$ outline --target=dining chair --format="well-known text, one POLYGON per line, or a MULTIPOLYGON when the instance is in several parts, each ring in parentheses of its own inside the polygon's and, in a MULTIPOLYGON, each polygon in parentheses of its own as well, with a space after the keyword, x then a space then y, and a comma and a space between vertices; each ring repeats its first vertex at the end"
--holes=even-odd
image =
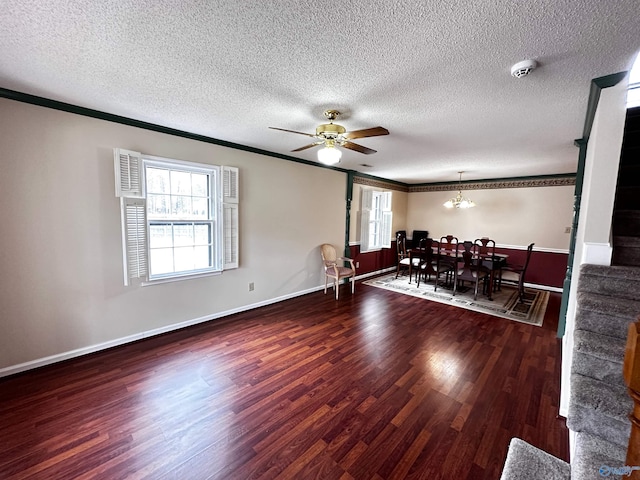
MULTIPOLYGON (((406 232, 400 231, 396 233, 397 260, 397 264, 396 279, 397 279, 399 275, 401 270, 408 270, 411 275, 411 261, 410 255, 406 247, 406 232)), ((417 265, 417 260, 413 260, 416 267, 417 265)))
MULTIPOLYGON (((494 286, 494 282, 495 272, 499 270, 500 266, 500 263, 496 262, 495 249, 495 241, 487 237, 483 237, 473 241, 478 247, 478 254, 482 260, 478 262, 479 266, 489 274, 489 285, 487 286, 485 281, 483 289, 483 293, 487 293, 486 288, 492 289, 497 288, 497 281, 494 286)), ((489 292, 489 299, 491 299, 491 292, 489 292)))
POLYGON ((454 283, 453 294, 455 297, 458 287, 458 283, 467 281, 474 283, 474 300, 478 299, 477 298, 479 281, 482 279, 484 283, 489 275, 488 271, 481 267, 481 259, 479 256, 479 245, 471 241, 465 241, 456 245, 456 257, 463 260, 457 264, 454 273, 454 283))
POLYGON ((334 246, 330 244, 321 244, 321 253, 325 275, 325 282, 324 293, 326 294, 327 291, 328 279, 331 278, 335 292, 335 298, 338 299, 339 295, 339 287, 340 281, 344 278, 349 278, 351 283, 351 292, 354 293, 355 287, 355 279, 356 271, 353 259, 345 257, 338 257, 334 246), (345 267, 344 263, 349 262, 351 267, 345 267))
POLYGON ((452 235, 447 235, 440 238, 438 256, 439 265, 449 267, 453 273, 458 263, 457 252, 458 238, 452 235))
MULTIPOLYGON (((436 259, 436 270, 440 275, 445 273, 445 287, 452 286, 452 282, 457 263, 456 256, 456 252, 457 238, 452 236, 443 237, 437 242, 436 259)), ((434 287, 434 291, 437 291, 438 281, 436 280, 434 287)))
POLYGON ((519 301, 522 302, 524 297, 524 284, 526 272, 530 262, 530 260, 533 250, 534 242, 528 245, 524 264, 522 265, 508 264, 501 269, 498 281, 500 285, 503 282, 516 285, 518 289, 519 297, 519 301))
POLYGON ((420 287, 420 279, 424 276, 425 282, 431 279, 431 275, 435 275, 435 280, 434 291, 437 290, 438 281, 441 274, 451 270, 448 267, 439 265, 437 257, 437 252, 439 248, 439 242, 430 238, 420 240, 419 251, 419 261, 417 279, 417 286, 420 287))

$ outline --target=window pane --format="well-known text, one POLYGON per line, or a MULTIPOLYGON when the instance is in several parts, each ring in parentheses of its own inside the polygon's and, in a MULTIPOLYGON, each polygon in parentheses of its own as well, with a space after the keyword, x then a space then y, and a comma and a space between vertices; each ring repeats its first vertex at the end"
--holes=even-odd
POLYGON ((167 169, 162 169, 151 167, 146 168, 146 180, 147 192, 156 193, 170 193, 170 189, 169 172, 167 169))
POLYGON ((192 218, 192 198, 188 196, 171 196, 172 206, 172 215, 173 215, 179 218, 192 218))
POLYGON ((209 202, 208 198, 197 198, 193 197, 192 202, 193 213, 192 211, 193 218, 204 219, 209 219, 209 202))
POLYGON ((191 175, 189 172, 177 171, 171 171, 171 193, 174 194, 191 195, 191 175))
POLYGON ((209 181, 209 176, 205 174, 192 174, 191 178, 192 180, 192 196, 207 197, 209 196, 209 187, 208 189, 209 181))
POLYGON ((162 194, 147 194, 147 213, 150 218, 167 218, 170 213, 170 196, 162 194))
POLYGON ((195 233, 194 237, 194 241, 195 245, 209 245, 211 242, 211 226, 207 224, 196 224, 194 227, 195 233))
POLYGON ((194 243, 193 224, 174 224, 174 246, 192 246, 194 243))
POLYGON ((160 249, 154 249, 150 250, 150 269, 151 275, 160 275, 174 272, 173 259, 173 249, 169 248, 164 248, 160 249))
POLYGON ((181 247, 174 249, 175 259, 175 268, 176 272, 183 272, 195 269, 194 268, 195 263, 194 254, 194 247, 181 247))
POLYGON ((204 246, 196 246, 194 249, 194 265, 196 269, 203 269, 208 268, 212 266, 211 255, 211 248, 204 246))
POLYGON ((172 225, 151 224, 149 230, 150 249, 165 247, 171 247, 173 243, 172 232, 172 225))

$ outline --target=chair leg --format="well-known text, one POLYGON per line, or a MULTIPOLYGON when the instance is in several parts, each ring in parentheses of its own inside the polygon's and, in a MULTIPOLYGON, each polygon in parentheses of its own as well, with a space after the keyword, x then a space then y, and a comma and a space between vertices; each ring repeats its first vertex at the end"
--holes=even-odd
POLYGON ((354 294, 355 290, 355 276, 352 276, 351 279, 351 293, 354 294))
POLYGON ((334 286, 335 292, 335 299, 338 300, 339 294, 339 278, 337 278, 336 277, 334 286))
POLYGON ((328 278, 325 274, 325 279, 324 294, 326 295, 327 292, 328 278))

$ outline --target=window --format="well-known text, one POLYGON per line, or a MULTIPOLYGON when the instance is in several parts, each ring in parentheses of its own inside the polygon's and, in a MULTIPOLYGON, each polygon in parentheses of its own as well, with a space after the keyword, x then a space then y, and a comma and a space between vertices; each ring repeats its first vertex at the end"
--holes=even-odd
POLYGON ((114 149, 116 179, 116 195, 121 197, 122 213, 125 284, 135 277, 149 282, 218 272, 238 266, 238 196, 237 192, 238 172, 236 168, 207 165, 153 157, 121 149, 114 149))
POLYGON ((384 248, 391 248, 392 217, 391 204, 392 192, 388 191, 376 191, 369 189, 362 189, 361 216, 361 252, 384 248))

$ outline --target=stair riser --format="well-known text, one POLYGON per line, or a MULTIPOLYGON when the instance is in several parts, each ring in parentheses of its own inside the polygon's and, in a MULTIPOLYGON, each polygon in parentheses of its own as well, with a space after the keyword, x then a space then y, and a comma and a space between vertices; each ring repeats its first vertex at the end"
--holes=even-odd
POLYGON ((603 438, 608 441, 623 448, 627 448, 630 432, 630 423, 617 420, 598 413, 593 408, 586 408, 572 403, 569 407, 569 412, 567 420, 567 425, 571 430, 579 432, 585 432, 592 435, 603 438))
POLYGON ((604 335, 616 337, 621 339, 625 339, 627 334, 629 324, 635 322, 635 317, 630 315, 628 316, 613 316, 598 312, 585 310, 579 306, 579 310, 576 317, 576 329, 591 331, 604 335))
POLYGON ((618 246, 614 245, 612 259, 612 265, 636 266, 640 266, 640 247, 624 246, 618 246))
POLYGON ((615 215, 613 223, 613 236, 623 236, 640 237, 640 213, 639 211, 637 215, 624 214, 626 215, 618 214, 615 215))
POLYGON ((622 364, 601 359, 578 351, 574 351, 572 366, 572 373, 575 373, 597 379, 606 383, 619 384, 623 383, 622 370, 622 364))
MULTIPOLYGON (((640 298, 640 279, 631 279, 615 277, 596 276, 586 275, 581 275, 578 287, 578 292, 588 292, 608 296, 636 301, 640 298)), ((638 314, 640 314, 640 308, 638 308, 638 314)), ((620 301, 618 300, 612 299, 612 301, 620 301)), ((640 302, 637 303, 640 307, 640 302)))

